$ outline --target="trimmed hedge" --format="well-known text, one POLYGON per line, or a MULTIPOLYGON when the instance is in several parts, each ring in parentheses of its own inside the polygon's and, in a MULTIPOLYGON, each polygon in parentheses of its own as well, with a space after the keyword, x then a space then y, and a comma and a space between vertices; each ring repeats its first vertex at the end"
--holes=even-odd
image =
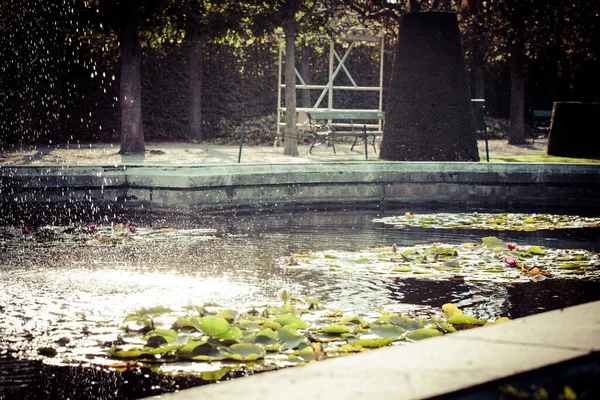
POLYGON ((479 161, 475 125, 456 14, 439 12, 425 12, 423 13, 407 13, 402 17, 396 54, 396 65, 393 72, 389 98, 386 107, 386 118, 380 158, 395 161, 479 161))
POLYGON ((598 115, 600 115, 600 102, 555 102, 553 106, 547 154, 555 156, 579 158, 600 158, 600 146, 595 145, 598 141, 600 130, 598 123, 598 115))

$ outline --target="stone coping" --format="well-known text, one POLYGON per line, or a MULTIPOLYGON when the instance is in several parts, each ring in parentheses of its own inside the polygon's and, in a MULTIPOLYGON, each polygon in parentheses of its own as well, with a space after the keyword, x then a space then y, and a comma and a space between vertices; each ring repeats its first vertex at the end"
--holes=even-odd
POLYGON ((142 208, 146 210, 211 211, 250 209, 273 209, 284 210, 316 204, 338 206, 363 205, 416 206, 464 206, 506 208, 510 206, 549 207, 560 206, 567 210, 600 210, 600 165, 442 162, 332 162, 299 164, 237 164, 219 165, 211 164, 179 166, 168 165, 56 166, 0 166, 0 204, 14 202, 26 204, 80 203, 107 204, 124 208, 142 208))
POLYGON ((600 350, 600 302, 594 302, 513 320, 505 323, 462 331, 409 344, 383 348, 364 353, 321 361, 302 367, 293 367, 162 395, 157 397, 172 400, 242 398, 246 400, 284 398, 289 400, 324 399, 422 399, 444 395, 547 366, 576 359, 600 350))

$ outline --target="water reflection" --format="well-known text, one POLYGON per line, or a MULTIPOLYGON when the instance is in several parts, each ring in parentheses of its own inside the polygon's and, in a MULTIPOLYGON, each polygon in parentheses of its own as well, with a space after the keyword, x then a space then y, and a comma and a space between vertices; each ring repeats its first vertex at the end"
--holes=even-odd
MULTIPOLYGON (((457 280, 438 281, 411 279, 389 279, 367 274, 338 274, 321 271, 285 268, 290 253, 336 249, 351 250, 397 243, 402 246, 439 242, 456 244, 467 241, 477 242, 491 232, 414 229, 399 229, 370 222, 377 212, 344 212, 294 213, 260 216, 243 215, 231 217, 215 216, 139 217, 139 225, 166 226, 185 228, 215 228, 217 237, 213 240, 184 240, 168 239, 113 246, 67 245, 58 242, 38 243, 18 237, 6 239, 0 253, 0 307, 3 316, 0 320, 0 348, 8 335, 23 335, 34 332, 39 340, 50 339, 69 331, 80 331, 83 325, 96 329, 98 335, 115 335, 124 316, 139 308, 160 305, 175 307, 212 301, 235 309, 268 302, 283 287, 296 295, 313 297, 333 308, 351 313, 372 313, 382 308, 417 313, 431 313, 444 303, 453 302, 470 314, 484 319, 505 315, 513 318, 546 310, 600 299, 600 285, 596 282, 542 282, 535 284, 503 284, 457 280)), ((567 248, 581 248, 598 251, 600 233, 592 228, 566 231, 538 232, 500 232, 494 234, 508 241, 533 245, 567 248)))

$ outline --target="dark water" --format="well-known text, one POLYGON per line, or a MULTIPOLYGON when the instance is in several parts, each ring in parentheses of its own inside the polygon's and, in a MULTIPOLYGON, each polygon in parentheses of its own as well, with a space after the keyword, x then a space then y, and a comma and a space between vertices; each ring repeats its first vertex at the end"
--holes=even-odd
POLYGON ((90 346, 90 337, 76 336, 85 326, 93 328, 93 337, 109 339, 117 334, 123 317, 139 308, 157 305, 178 306, 216 302, 226 307, 239 308, 268 301, 283 287, 294 294, 316 298, 330 307, 352 313, 371 313, 381 308, 410 313, 428 312, 448 302, 455 303, 467 313, 482 318, 505 316, 515 318, 600 299, 600 282, 578 280, 548 280, 537 283, 520 283, 466 282, 462 280, 433 281, 413 279, 392 280, 374 276, 341 274, 286 268, 286 260, 290 253, 336 249, 360 249, 396 243, 401 246, 442 242, 452 244, 475 242, 491 234, 515 243, 561 248, 575 248, 600 251, 600 232, 596 229, 579 229, 536 232, 491 232, 467 230, 400 229, 370 222, 381 212, 371 211, 348 211, 344 212, 304 212, 268 215, 208 216, 172 215, 162 217, 146 215, 129 216, 140 226, 215 229, 215 240, 166 240, 132 246, 81 246, 5 241, 0 246, 0 372, 0 398, 62 398, 68 392, 71 399, 82 398, 110 399, 143 397, 203 383, 200 379, 192 377, 166 378, 144 370, 122 373, 86 368, 60 368, 41 364, 37 361, 20 364, 11 357, 30 357, 36 348, 64 336, 77 337, 83 347, 90 346), (90 387, 97 387, 91 392, 85 390, 90 387))

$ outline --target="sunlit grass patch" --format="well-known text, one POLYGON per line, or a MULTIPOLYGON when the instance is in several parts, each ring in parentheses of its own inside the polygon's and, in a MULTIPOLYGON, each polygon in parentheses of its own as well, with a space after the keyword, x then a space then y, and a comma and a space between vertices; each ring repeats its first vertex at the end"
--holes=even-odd
MULTIPOLYGON (((524 155, 496 156, 490 153, 490 162, 507 163, 515 162, 516 163, 559 163, 582 164, 600 164, 600 159, 575 158, 551 156, 546 154, 524 155)), ((482 162, 485 162, 485 158, 482 158, 482 162)))

